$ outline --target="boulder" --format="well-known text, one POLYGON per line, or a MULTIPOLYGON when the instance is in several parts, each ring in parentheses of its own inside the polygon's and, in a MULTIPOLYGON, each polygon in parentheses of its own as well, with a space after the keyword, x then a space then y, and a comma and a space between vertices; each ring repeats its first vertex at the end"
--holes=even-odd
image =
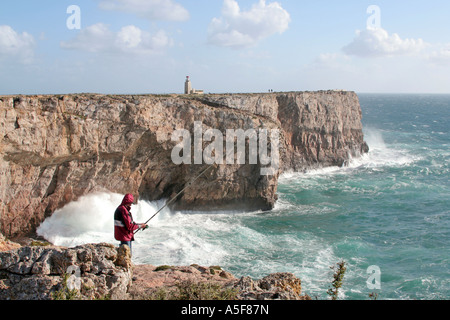
POLYGON ((254 280, 249 277, 242 277, 235 285, 239 292, 238 297, 239 300, 310 300, 311 298, 307 295, 302 295, 301 280, 291 273, 273 273, 259 280, 254 280))
POLYGON ((131 286, 132 268, 127 251, 119 250, 114 245, 103 243, 101 244, 89 244, 73 248, 51 247, 23 247, 5 252, 0 252, 0 300, 41 300, 64 299, 127 299, 129 287, 131 286))

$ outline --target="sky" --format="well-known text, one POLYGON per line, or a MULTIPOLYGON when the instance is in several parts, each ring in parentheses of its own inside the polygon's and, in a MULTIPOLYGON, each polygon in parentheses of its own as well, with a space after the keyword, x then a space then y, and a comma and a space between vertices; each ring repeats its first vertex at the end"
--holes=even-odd
POLYGON ((450 0, 419 1, 415 0, 348 0, 344 1, 328 0, 307 1, 297 0, 128 0, 1 0, 0 5, 0 94, 67 94, 71 93, 144 94, 183 93, 186 76, 190 76, 193 87, 207 93, 289 91, 307 91, 341 89, 365 93, 450 93, 450 0))

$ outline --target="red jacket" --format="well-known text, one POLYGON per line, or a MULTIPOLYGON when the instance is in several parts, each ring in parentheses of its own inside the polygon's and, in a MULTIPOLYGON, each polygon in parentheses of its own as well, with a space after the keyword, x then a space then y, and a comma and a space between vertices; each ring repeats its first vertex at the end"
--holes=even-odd
POLYGON ((139 225, 134 222, 132 215, 130 211, 131 207, 123 203, 116 209, 114 217, 115 233, 115 239, 119 241, 134 241, 134 231, 139 229, 139 225))

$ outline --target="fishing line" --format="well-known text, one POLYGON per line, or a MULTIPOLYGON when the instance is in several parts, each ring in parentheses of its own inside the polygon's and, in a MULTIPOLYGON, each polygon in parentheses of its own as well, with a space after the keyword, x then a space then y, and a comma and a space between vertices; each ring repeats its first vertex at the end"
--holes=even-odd
MULTIPOLYGON (((163 210, 178 198, 179 194, 180 195, 187 189, 197 180, 203 175, 211 168, 215 165, 213 164, 211 165, 203 171, 196 177, 188 183, 188 185, 177 194, 168 202, 160 209, 149 219, 144 223, 147 224, 154 218, 163 210)), ((135 234, 141 230, 144 230, 148 228, 148 225, 147 228, 143 229, 139 229, 133 233, 135 234)))

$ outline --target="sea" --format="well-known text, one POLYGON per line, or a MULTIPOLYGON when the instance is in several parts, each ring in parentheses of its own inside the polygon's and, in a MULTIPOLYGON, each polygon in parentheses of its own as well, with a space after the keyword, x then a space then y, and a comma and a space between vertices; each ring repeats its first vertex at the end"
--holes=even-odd
MULTIPOLYGON (((363 117, 364 134, 371 151, 360 157, 351 159, 341 167, 320 168, 299 173, 285 173, 280 177, 278 190, 279 200, 273 210, 268 212, 173 212, 166 208, 150 222, 150 229, 137 233, 133 248, 133 260, 134 264, 169 265, 218 265, 238 277, 247 276, 258 279, 275 272, 291 272, 301 279, 303 292, 318 300, 331 299, 328 294, 337 264, 344 260, 346 268, 338 298, 344 300, 442 300, 450 298, 450 131, 450 95, 404 94, 359 94, 363 117)), ((124 195, 102 193, 89 195, 57 211, 38 228, 38 234, 57 245, 70 246, 102 242, 117 243, 113 237, 113 213, 124 195)), ((149 202, 141 201, 131 209, 136 221, 144 222, 165 205, 165 201, 149 202)))

